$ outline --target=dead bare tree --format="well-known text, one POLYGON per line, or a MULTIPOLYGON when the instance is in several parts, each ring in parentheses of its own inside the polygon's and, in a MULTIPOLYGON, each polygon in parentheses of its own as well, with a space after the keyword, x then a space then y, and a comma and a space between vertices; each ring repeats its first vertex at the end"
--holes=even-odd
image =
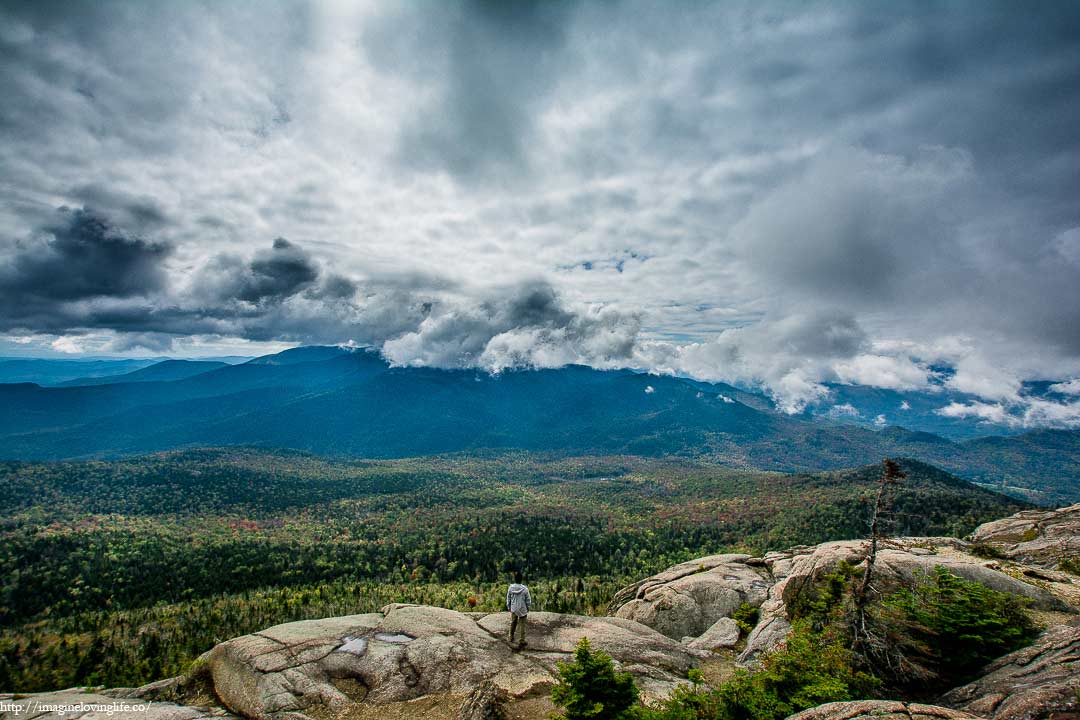
POLYGON ((870 635, 867 619, 867 608, 872 587, 873 572, 879 545, 884 537, 882 520, 891 506, 891 497, 889 490, 893 485, 897 485, 906 475, 895 460, 885 459, 882 463, 882 470, 879 481, 871 519, 869 546, 863 575, 853 594, 852 650, 857 652, 862 650, 870 635))

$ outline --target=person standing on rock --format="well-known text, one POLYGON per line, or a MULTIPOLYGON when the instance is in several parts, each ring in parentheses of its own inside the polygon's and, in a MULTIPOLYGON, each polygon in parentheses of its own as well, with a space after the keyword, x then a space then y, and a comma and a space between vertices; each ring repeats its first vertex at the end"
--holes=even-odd
POLYGON ((522 583, 522 572, 518 571, 514 575, 514 582, 509 586, 506 603, 507 610, 511 613, 510 633, 509 640, 513 644, 516 630, 519 632, 519 648, 528 645, 525 638, 526 630, 527 616, 531 606, 531 597, 528 587, 522 583))

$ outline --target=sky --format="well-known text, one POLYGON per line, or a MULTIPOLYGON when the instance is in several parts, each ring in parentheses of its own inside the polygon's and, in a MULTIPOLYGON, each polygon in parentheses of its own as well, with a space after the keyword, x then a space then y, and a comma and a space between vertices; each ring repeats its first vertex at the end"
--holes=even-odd
POLYGON ((393 364, 500 369, 573 363, 643 369, 760 386, 792 413, 825 396, 830 381, 912 391, 946 387, 975 397, 942 412, 1025 425, 1080 425, 1080 5, 1075 3, 951 2, 272 2, 0 2, 0 355, 252 355, 309 343, 374 346, 393 364), (1027 397, 1023 380, 1057 381, 1057 400, 1027 397))

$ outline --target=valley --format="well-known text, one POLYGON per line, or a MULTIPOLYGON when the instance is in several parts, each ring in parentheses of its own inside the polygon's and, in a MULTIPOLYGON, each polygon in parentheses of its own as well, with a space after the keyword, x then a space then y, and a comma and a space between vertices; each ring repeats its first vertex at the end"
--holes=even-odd
MULTIPOLYGON (((633 579, 693 557, 723 551, 757 551, 864 535, 879 467, 810 474, 789 474, 733 469, 695 460, 612 456, 567 457, 519 452, 381 460, 332 460, 305 453, 238 448, 217 448, 169 452, 110 461, 48 463, 16 462, 0 464, 0 501, 7 510, 0 525, 0 685, 26 691, 85 684, 132 685, 177 672, 216 641, 278 622, 374 610, 390 602, 418 602, 461 610, 498 610, 509 571, 525 567, 542 610, 603 615, 614 591, 633 579)), ((896 494, 892 524, 901 534, 966 534, 980 523, 1016 512, 1025 503, 978 488, 933 466, 905 460, 908 478, 896 494)))

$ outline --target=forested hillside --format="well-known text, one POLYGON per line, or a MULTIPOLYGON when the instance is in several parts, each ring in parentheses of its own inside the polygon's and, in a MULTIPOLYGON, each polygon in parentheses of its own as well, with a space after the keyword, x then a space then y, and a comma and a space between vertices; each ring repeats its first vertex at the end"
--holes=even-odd
MULTIPOLYGON (((539 608, 602 613, 613 590, 630 580, 692 557, 728 549, 753 551, 863 535, 877 468, 806 475, 734 470, 688 460, 658 460, 619 456, 562 458, 519 453, 372 461, 333 461, 305 454, 238 449, 213 449, 166 453, 112 462, 6 463, 0 466, 0 501, 7 511, 0 523, 0 626, 0 686, 24 690, 85 684, 129 685, 174 672, 217 640, 288 619, 357 612, 401 599, 460 608, 498 608, 508 572, 523 567, 533 584, 539 608)), ((963 534, 982 521, 1012 513, 1022 505, 919 462, 904 462, 909 478, 898 492, 894 508, 897 532, 913 534, 963 534)))

